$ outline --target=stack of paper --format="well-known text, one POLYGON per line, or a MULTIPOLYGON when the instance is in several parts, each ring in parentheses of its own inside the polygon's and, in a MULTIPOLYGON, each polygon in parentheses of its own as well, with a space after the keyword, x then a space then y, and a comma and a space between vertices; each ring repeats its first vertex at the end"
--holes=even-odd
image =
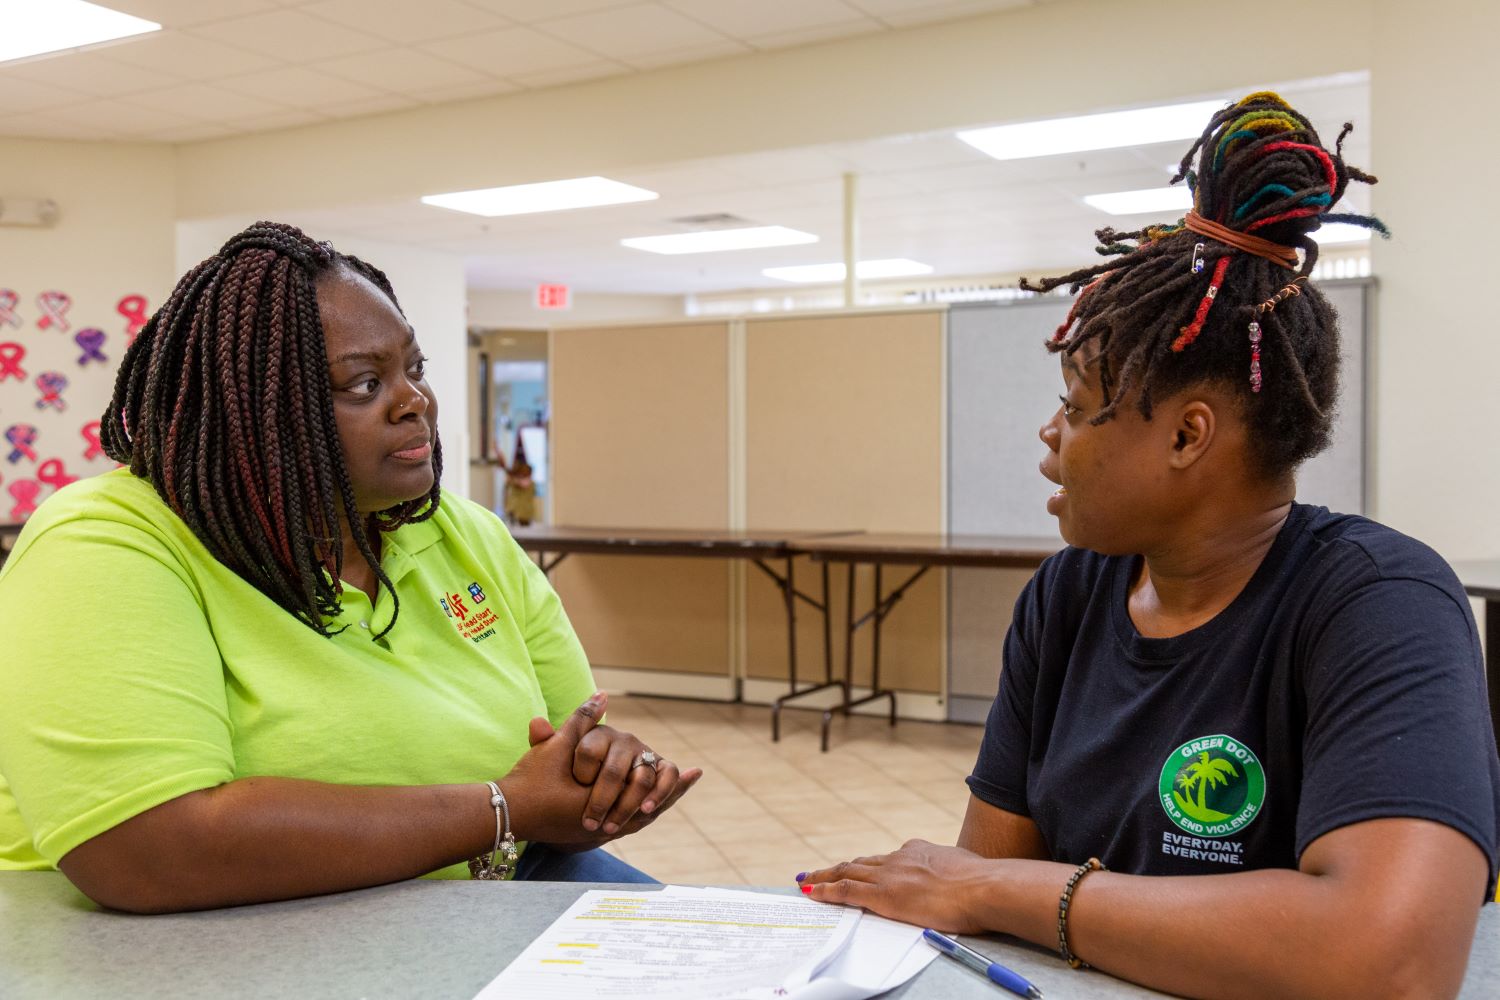
POLYGON ((612 1000, 861 1000, 900 986, 925 967, 937 952, 921 944, 921 928, 799 897, 734 890, 670 886, 658 891, 587 891, 478 995, 477 1000, 592 1000, 597 997, 612 1000))

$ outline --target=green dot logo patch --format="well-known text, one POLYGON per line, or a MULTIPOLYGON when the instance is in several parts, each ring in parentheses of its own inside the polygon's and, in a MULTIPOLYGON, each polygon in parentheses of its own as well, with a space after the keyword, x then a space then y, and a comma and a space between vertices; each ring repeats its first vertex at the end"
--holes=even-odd
POLYGON ((1263 767, 1253 751, 1228 735, 1218 734, 1189 740, 1174 750, 1164 763, 1159 780, 1159 795, 1163 809, 1178 828, 1199 837, 1221 837, 1240 832, 1259 815, 1265 799, 1266 783, 1263 767))

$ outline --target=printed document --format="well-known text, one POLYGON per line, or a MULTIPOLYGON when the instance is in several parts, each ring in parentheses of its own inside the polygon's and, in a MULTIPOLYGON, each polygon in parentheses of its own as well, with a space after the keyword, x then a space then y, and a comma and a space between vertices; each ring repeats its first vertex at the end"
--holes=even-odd
POLYGON ((896 987, 924 968, 937 952, 918 946, 922 929, 861 913, 857 909, 818 903, 801 897, 744 891, 671 886, 654 891, 588 890, 479 994, 477 1000, 764 1000, 860 1000, 896 987))

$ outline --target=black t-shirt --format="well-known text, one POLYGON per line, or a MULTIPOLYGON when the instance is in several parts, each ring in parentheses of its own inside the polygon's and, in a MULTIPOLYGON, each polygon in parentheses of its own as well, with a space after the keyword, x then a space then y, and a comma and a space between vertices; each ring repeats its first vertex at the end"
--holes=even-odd
POLYGON ((1468 601, 1450 567, 1427 546, 1367 519, 1296 504, 1266 557, 1241 594, 1212 621, 1167 640, 1141 637, 1128 615, 1126 597, 1140 557, 1108 557, 1070 547, 1047 561, 1021 593, 1005 644, 1003 675, 969 787, 979 799, 1035 821, 1053 859, 1074 864, 1096 855, 1113 871, 1161 875, 1221 873, 1253 868, 1294 868, 1308 844, 1338 827, 1380 817, 1417 817, 1443 823, 1471 837, 1489 859, 1491 892, 1495 886, 1500 776, 1477 633, 1468 601))

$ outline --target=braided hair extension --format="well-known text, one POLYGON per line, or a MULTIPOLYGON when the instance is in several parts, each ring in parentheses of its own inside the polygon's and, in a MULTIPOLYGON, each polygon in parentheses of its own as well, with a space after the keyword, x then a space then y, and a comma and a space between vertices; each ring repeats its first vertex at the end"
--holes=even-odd
POLYGON ((1352 180, 1373 184, 1377 179, 1342 162, 1342 145, 1353 126, 1346 123, 1330 153, 1309 121, 1275 93, 1256 92, 1216 113, 1182 160, 1172 183, 1185 179, 1194 196, 1197 232, 1191 216, 1174 224, 1150 226, 1134 232, 1096 231, 1104 263, 1038 281, 1021 280, 1021 288, 1042 293, 1067 284, 1078 297, 1047 348, 1071 355, 1092 341, 1097 349, 1104 406, 1090 419, 1095 425, 1110 419, 1132 393, 1141 415, 1150 420, 1153 398, 1168 398, 1191 385, 1210 380, 1232 388, 1252 429, 1252 457, 1261 473, 1277 479, 1328 446, 1338 389, 1339 347, 1336 314, 1317 290, 1305 284, 1318 259, 1318 245, 1309 234, 1326 222, 1352 223, 1390 236, 1384 224, 1374 217, 1331 212, 1352 180), (1302 249, 1301 267, 1293 268, 1257 251, 1243 252, 1245 244, 1272 245, 1289 261, 1302 249), (1216 224, 1233 232, 1219 234, 1231 244, 1202 234, 1216 224), (1269 356, 1262 370, 1262 337, 1269 356))
MULTIPOLYGON (((126 351, 100 428, 105 454, 151 482, 160 496, 219 560, 276 603, 323 636, 336 634, 326 621, 339 615, 343 556, 339 521, 348 520, 357 546, 397 605, 382 637, 394 626, 400 605, 365 529, 344 460, 334 414, 323 332, 316 297, 316 282, 343 267, 371 281, 401 310, 388 278, 379 269, 283 224, 259 222, 230 238, 216 254, 187 273, 126 351)), ((441 448, 433 442, 434 485, 426 495, 367 517, 378 531, 431 518, 440 500, 441 448)))

